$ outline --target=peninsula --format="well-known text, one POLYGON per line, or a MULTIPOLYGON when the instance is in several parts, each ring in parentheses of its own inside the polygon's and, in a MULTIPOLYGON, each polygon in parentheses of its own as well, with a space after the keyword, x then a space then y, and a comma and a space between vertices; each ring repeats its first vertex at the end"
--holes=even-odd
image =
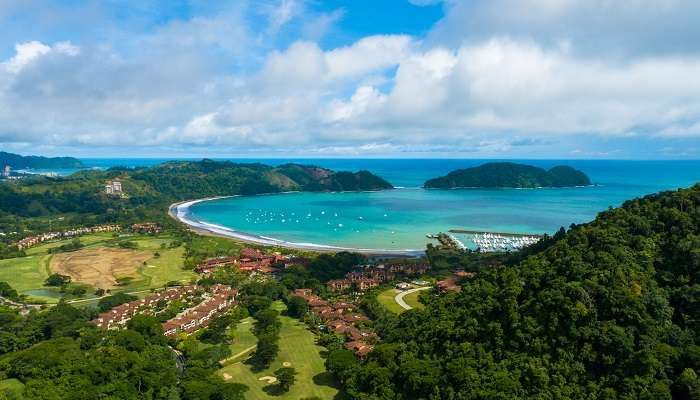
POLYGON ((586 186, 591 185, 591 181, 586 174, 569 166, 556 166, 548 170, 528 165, 506 162, 497 162, 493 163, 487 163, 477 167, 455 170, 445 176, 432 179, 425 182, 424 187, 434 189, 471 188, 526 188, 549 187, 563 187, 586 186))
POLYGON ((83 168, 85 167, 81 161, 72 157, 54 157, 32 156, 26 156, 0 151, 0 167, 9 166, 14 169, 48 169, 53 168, 57 169, 66 168, 83 168))

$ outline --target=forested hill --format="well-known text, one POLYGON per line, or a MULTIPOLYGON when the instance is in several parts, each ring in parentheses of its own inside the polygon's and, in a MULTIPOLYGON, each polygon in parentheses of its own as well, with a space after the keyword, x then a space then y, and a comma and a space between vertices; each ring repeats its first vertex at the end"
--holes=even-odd
POLYGON ((556 166, 548 170, 528 165, 506 162, 500 163, 487 163, 477 167, 452 171, 448 175, 426 181, 423 187, 440 189, 455 188, 521 188, 586 186, 592 183, 585 173, 568 166, 556 166))
POLYGON ((70 157, 58 157, 52 158, 37 156, 24 156, 0 151, 0 168, 8 165, 14 169, 25 169, 76 168, 83 168, 84 166, 80 160, 70 157))
POLYGON ((135 179, 145 182, 159 192, 178 200, 191 199, 201 197, 238 194, 256 194, 289 191, 358 191, 392 189, 392 184, 366 171, 353 172, 336 172, 319 167, 295 164, 286 164, 279 167, 274 167, 262 164, 240 164, 229 162, 219 162, 205 159, 200 162, 170 162, 151 168, 139 170, 129 174, 135 179))
MULTIPOLYGON (((417 399, 700 399, 700 218, 700 184, 690 189, 664 193, 626 202, 622 207, 603 212, 592 222, 559 234, 539 251, 512 266, 485 269, 464 284, 462 293, 429 297, 426 308, 403 313, 396 322, 387 321, 381 329, 384 339, 361 365, 338 363, 334 367, 354 398, 417 399)), ((332 360, 342 359, 338 354, 330 354, 332 360)))
MULTIPOLYGON (((366 171, 353 172, 336 172, 317 167, 289 164, 277 168, 261 164, 242 164, 203 160, 198 162, 170 162, 149 168, 113 168, 106 171, 84 170, 67 177, 57 178, 35 177, 15 182, 0 183, 0 231, 21 231, 32 222, 31 217, 39 218, 58 215, 66 215, 64 219, 54 221, 54 227, 58 224, 68 225, 110 222, 127 222, 158 218, 167 221, 167 206, 176 201, 205 197, 243 194, 247 195, 288 191, 359 191, 389 189, 393 187, 390 183, 366 171), (120 180, 126 196, 108 195, 104 193, 104 185, 110 180, 120 180)), ((45 229, 45 222, 39 222, 30 228, 38 230, 45 229)))

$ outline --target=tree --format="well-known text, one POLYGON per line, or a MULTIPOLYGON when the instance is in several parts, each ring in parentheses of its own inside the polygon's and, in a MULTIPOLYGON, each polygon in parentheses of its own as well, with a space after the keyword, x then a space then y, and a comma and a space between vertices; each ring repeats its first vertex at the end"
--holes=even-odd
POLYGON ((295 382, 296 377, 297 373, 295 369, 291 367, 284 367, 274 371, 274 374, 277 379, 279 385, 281 389, 285 392, 289 391, 291 387, 295 382))
POLYGON ((163 335, 163 328, 157 318, 149 315, 137 314, 127 322, 127 328, 135 331, 139 333, 147 340, 154 343, 165 343, 165 338, 163 335))
POLYGON ((325 366, 327 370, 335 375, 340 382, 345 382, 359 365, 358 360, 351 351, 342 348, 330 352, 325 362, 325 366))
POLYGON ((138 299, 136 296, 130 295, 126 293, 121 292, 102 298, 98 301, 98 307, 100 311, 104 312, 122 304, 133 301, 138 299))
POLYGON ((46 280, 45 283, 46 286, 62 286, 67 284, 71 282, 71 277, 67 275, 62 275, 57 273, 53 273, 55 274, 51 274, 46 280))
POLYGON ((288 315, 298 318, 302 318, 308 311, 308 305, 307 301, 303 298, 298 296, 293 296, 289 298, 287 306, 287 311, 288 315))
POLYGON ((277 343, 277 337, 272 335, 258 336, 258 342, 255 351, 250 359, 251 364, 261 370, 269 367, 272 361, 276 358, 279 351, 279 347, 277 343))

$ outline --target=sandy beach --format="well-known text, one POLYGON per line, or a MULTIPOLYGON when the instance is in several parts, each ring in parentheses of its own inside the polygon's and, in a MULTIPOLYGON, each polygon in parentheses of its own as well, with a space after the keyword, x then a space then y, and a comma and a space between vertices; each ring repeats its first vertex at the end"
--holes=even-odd
POLYGON ((349 251, 374 256, 401 257, 416 257, 424 255, 424 250, 402 250, 368 249, 325 245, 313 243, 297 243, 238 231, 225 227, 200 221, 193 217, 189 211, 189 207, 200 202, 219 199, 236 197, 238 196, 221 196, 215 197, 191 200, 175 203, 169 206, 168 212, 171 217, 188 226, 191 230, 200 234, 218 236, 237 240, 243 242, 267 246, 272 246, 291 249, 321 252, 330 252, 349 251))

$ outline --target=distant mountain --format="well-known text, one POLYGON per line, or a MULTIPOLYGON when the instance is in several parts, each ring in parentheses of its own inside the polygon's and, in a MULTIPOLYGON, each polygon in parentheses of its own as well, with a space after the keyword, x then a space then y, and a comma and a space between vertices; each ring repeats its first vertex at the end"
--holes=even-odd
POLYGON ((523 188, 588 186, 592 183, 586 174, 569 166, 556 166, 548 170, 528 165, 506 162, 500 163, 489 163, 476 167, 452 171, 448 175, 426 181, 423 187, 440 189, 459 188, 523 188))
POLYGON ((8 165, 14 169, 49 169, 53 168, 57 169, 70 168, 85 168, 84 164, 78 159, 70 157, 53 157, 53 158, 38 156, 23 156, 16 154, 4 152, 0 152, 0 168, 8 165))

